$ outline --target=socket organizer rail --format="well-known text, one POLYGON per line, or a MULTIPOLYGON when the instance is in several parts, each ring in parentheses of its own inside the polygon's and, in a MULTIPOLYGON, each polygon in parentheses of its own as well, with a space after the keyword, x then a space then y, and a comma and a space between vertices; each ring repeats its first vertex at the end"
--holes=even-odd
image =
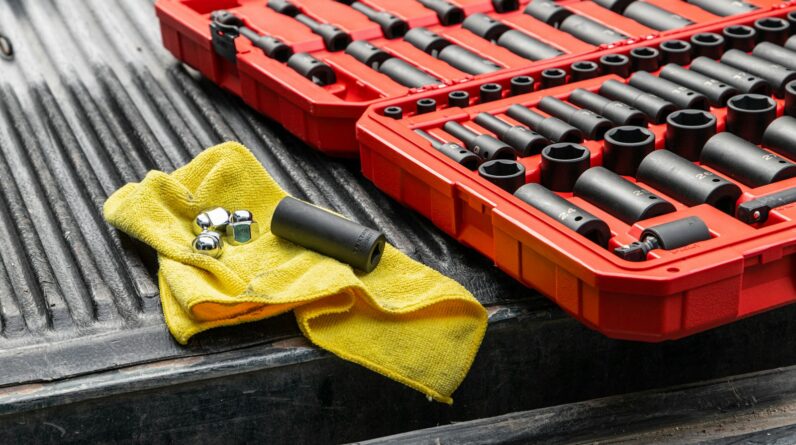
MULTIPOLYGON (((756 0, 733 2, 722 0, 669 1, 665 0, 623 1, 471 0, 158 0, 156 4, 164 44, 175 56, 217 84, 241 97, 247 104, 275 120, 307 143, 330 155, 357 157, 355 123, 369 105, 401 97, 413 97, 426 91, 486 83, 491 77, 546 66, 552 62, 566 66, 588 54, 678 32, 671 27, 696 29, 712 23, 731 20, 728 14, 757 14, 778 6, 780 1, 756 0)), ((534 89, 544 88, 551 83, 539 79, 534 89)))
POLYGON ((421 213, 453 237, 494 260, 497 266, 519 281, 542 292, 586 325, 614 338, 652 342, 680 338, 796 301, 796 65, 796 37, 791 37, 796 4, 787 3, 778 8, 628 45, 584 55, 580 61, 548 65, 543 70, 560 70, 566 82, 540 91, 517 91, 511 83, 520 75, 542 80, 539 68, 492 77, 488 88, 460 86, 462 93, 440 90, 372 105, 357 124, 363 174, 389 195, 421 213), (418 114, 417 107, 429 100, 442 105, 418 114), (457 100, 466 94, 474 98, 466 102, 457 100))

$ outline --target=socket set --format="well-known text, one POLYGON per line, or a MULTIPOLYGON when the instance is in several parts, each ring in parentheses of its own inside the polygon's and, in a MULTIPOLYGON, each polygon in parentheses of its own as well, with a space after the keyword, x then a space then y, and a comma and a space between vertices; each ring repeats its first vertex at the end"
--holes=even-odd
MULTIPOLYGON (((483 83, 492 76, 519 71, 557 61, 575 60, 604 49, 621 47, 687 28, 694 29, 742 15, 768 13, 782 2, 769 0, 597 0, 593 1, 503 0, 157 0, 156 7, 165 47, 181 60, 217 84, 241 97, 248 105, 275 120, 304 141, 328 154, 353 157, 358 155, 355 124, 367 107, 379 102, 461 84, 483 83)), ((545 82, 536 82, 536 90, 565 80, 550 75, 545 82)), ((590 67, 583 65, 584 76, 588 76, 590 67)))
POLYGON ((747 15, 733 20, 585 55, 582 59, 492 78, 479 85, 467 84, 372 105, 357 125, 363 171, 381 190, 421 213, 459 241, 478 250, 515 279, 542 292, 583 323, 611 337, 643 341, 676 339, 796 301, 796 92, 796 37, 793 32, 796 4, 788 4, 762 17, 747 15), (544 90, 527 86, 545 82, 544 90))

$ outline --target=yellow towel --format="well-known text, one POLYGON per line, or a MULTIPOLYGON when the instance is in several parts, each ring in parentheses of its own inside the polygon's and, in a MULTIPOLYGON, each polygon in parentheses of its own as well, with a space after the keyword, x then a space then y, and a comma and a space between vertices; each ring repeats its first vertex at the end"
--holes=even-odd
POLYGON ((158 252, 160 293, 166 323, 176 339, 184 344, 196 333, 215 327, 232 325, 267 318, 293 309, 303 334, 315 344, 345 359, 359 364, 422 392, 438 401, 452 403, 451 395, 464 378, 473 360, 486 329, 486 311, 469 292, 456 282, 409 258, 388 244, 379 266, 369 274, 361 273, 342 263, 273 236, 270 232, 270 219, 277 202, 286 195, 248 150, 240 144, 229 142, 207 149, 187 165, 169 174, 153 170, 139 183, 128 184, 116 191, 105 203, 104 216, 110 224, 153 247, 158 252), (221 258, 216 259, 192 252, 192 220, 204 209, 218 207, 251 210, 260 226, 261 236, 256 241, 240 246, 225 245, 221 258))

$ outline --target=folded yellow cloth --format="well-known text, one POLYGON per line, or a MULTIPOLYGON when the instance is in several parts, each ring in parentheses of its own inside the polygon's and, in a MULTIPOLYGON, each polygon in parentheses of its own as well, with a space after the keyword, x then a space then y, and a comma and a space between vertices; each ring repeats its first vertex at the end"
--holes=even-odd
POLYGON ((286 194, 273 180, 249 151, 240 144, 229 142, 205 150, 190 163, 170 174, 152 170, 140 183, 129 183, 117 191, 105 202, 104 215, 110 224, 153 247, 158 252, 160 293, 166 323, 176 339, 184 345, 194 334, 214 327, 232 325, 262 319, 293 310, 301 330, 310 341, 344 359, 357 363, 420 391, 440 402, 452 403, 451 395, 464 378, 471 365, 486 329, 486 311, 469 292, 456 282, 409 258, 388 244, 379 266, 369 274, 361 273, 344 264, 276 237, 270 233, 270 219, 276 205, 286 194), (220 259, 215 259, 192 251, 192 220, 204 209, 218 207, 251 210, 259 224, 261 235, 257 240, 242 246, 226 245, 220 259))

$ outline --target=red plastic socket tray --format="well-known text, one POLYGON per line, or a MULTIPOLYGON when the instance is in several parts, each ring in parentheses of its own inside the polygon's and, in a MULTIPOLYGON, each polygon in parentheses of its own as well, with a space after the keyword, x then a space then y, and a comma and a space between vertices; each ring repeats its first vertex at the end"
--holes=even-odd
MULTIPOLYGON (((156 4, 164 45, 178 58, 224 88, 239 96, 249 105, 278 122, 307 143, 330 155, 352 157, 358 154, 354 124, 369 105, 390 99, 413 96, 438 86, 410 89, 373 70, 342 51, 330 52, 325 49, 322 39, 298 22, 266 7, 266 0, 158 0, 156 4), (278 61, 267 57, 244 38, 235 39, 238 52, 237 65, 214 53, 209 25, 211 12, 224 9, 233 12, 255 31, 276 37, 290 45, 294 52, 307 52, 332 66, 337 75, 337 83, 325 86, 318 86, 278 61)), ((450 0, 468 15, 483 12, 557 48, 566 54, 554 59, 532 62, 469 32, 460 25, 442 26, 435 12, 413 0, 362 0, 378 11, 388 11, 406 21, 411 28, 425 27, 454 43, 486 57, 506 68, 499 72, 514 72, 555 60, 560 63, 581 58, 586 54, 603 48, 625 45, 671 32, 658 32, 589 1, 567 0, 558 2, 576 13, 592 19, 631 37, 627 41, 595 47, 523 13, 529 0, 519 0, 517 10, 497 14, 491 0, 450 0)), ((442 80, 446 86, 488 79, 496 74, 469 75, 427 54, 401 39, 385 39, 378 25, 347 5, 330 0, 291 0, 306 13, 318 21, 337 25, 355 40, 365 40, 442 80)), ((695 22, 693 28, 724 19, 684 2, 677 1, 677 13, 695 22)), ((778 2, 764 0, 752 0, 749 2, 765 9, 778 2)), ((672 8, 670 0, 646 0, 665 8, 672 8)))

